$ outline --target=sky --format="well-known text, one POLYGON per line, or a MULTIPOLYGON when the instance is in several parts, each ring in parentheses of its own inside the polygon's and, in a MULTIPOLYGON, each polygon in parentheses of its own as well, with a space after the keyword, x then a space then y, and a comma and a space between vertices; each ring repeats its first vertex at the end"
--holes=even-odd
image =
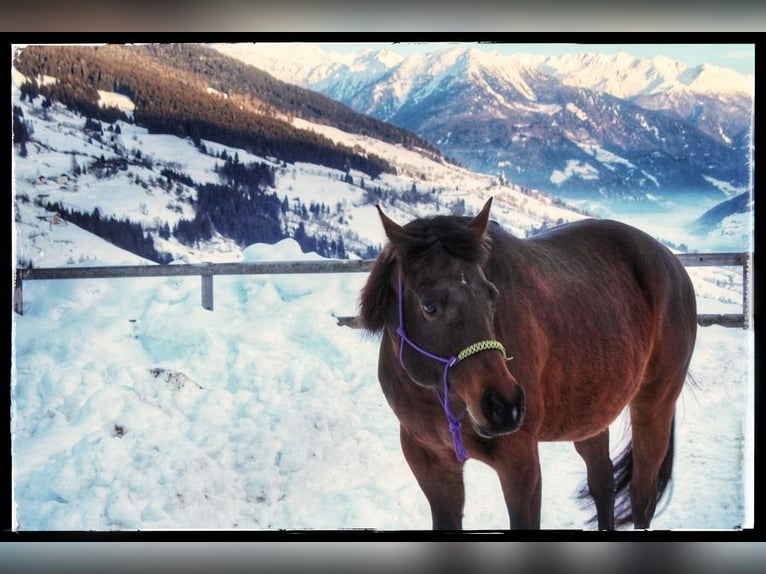
POLYGON ((624 52, 640 58, 661 55, 680 62, 688 66, 695 66, 705 63, 728 68, 744 74, 754 74, 755 44, 634 44, 548 43, 472 43, 449 42, 439 43, 435 42, 367 43, 325 43, 325 47, 342 52, 351 52, 367 47, 385 48, 407 55, 432 51, 434 48, 465 45, 472 45, 488 51, 497 51, 505 55, 516 53, 529 53, 555 56, 568 53, 586 53, 595 52, 609 54, 624 52))

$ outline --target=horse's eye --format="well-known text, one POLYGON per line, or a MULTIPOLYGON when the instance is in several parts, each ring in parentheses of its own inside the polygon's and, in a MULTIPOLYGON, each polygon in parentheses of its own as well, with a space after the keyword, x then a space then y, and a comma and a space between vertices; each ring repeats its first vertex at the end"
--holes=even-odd
POLYGON ((426 303, 422 306, 424 314, 431 316, 436 315, 438 312, 438 307, 436 304, 426 303))

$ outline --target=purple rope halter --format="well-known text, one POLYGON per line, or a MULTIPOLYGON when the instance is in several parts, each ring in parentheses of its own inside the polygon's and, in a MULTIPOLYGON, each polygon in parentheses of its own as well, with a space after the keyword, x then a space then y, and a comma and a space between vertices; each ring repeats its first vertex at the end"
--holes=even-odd
POLYGON ((403 362, 403 351, 405 342, 423 356, 444 364, 442 379, 442 389, 434 389, 439 399, 448 421, 448 426, 452 436, 456 457, 459 463, 465 461, 469 456, 463 445, 461 434, 461 418, 465 415, 465 410, 460 416, 456 416, 449 407, 448 395, 449 391, 448 375, 449 369, 465 358, 482 350, 495 349, 499 350, 508 361, 506 352, 502 344, 498 341, 492 340, 482 341, 469 346, 456 355, 447 358, 430 353, 413 342, 406 334, 404 326, 403 284, 402 280, 401 263, 398 267, 398 296, 399 325, 397 331, 400 337, 399 359, 401 368, 405 369, 403 362))

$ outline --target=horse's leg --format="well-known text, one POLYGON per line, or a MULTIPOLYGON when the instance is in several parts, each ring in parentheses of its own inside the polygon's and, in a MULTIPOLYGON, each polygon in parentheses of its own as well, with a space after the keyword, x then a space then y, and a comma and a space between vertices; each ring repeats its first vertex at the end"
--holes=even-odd
POLYGON ((675 406, 672 401, 669 405, 653 405, 650 409, 639 404, 631 404, 630 410, 631 414, 633 460, 630 488, 631 508, 635 529, 648 529, 656 509, 656 505, 671 478, 673 458, 673 431, 675 406))
POLYGON ((453 452, 446 456, 440 456, 432 451, 425 448, 408 434, 404 428, 400 427, 400 439, 403 453, 429 503, 432 517, 432 529, 437 530, 458 530, 462 528, 462 518, 465 494, 463 476, 463 463, 458 462, 453 452))
POLYGON ((588 439, 574 442, 575 449, 585 462, 587 471, 587 481, 589 492, 595 503, 598 523, 598 529, 603 530, 614 530, 614 505, 615 499, 613 465, 609 453, 609 429, 607 428, 601 433, 588 439))
POLYGON ((498 448, 495 453, 495 461, 503 461, 502 465, 495 466, 501 485, 510 520, 510 527, 514 529, 540 529, 541 501, 541 473, 537 441, 531 438, 522 442, 520 435, 515 435, 507 448, 498 448))

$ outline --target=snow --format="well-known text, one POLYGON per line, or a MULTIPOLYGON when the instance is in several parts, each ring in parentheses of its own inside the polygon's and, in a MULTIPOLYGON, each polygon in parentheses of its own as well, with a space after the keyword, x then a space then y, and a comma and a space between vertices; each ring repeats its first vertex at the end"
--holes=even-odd
POLYGON ((582 121, 587 121, 588 117, 587 113, 586 113, 573 103, 570 102, 565 105, 565 109, 576 116, 576 117, 582 121))
POLYGON ((225 54, 238 59, 267 71, 283 81, 299 84, 298 78, 310 75, 316 80, 322 79, 330 67, 333 61, 339 60, 349 65, 354 61, 339 53, 326 53, 321 45, 297 42, 260 42, 256 43, 226 43, 214 44, 210 46, 225 54), (253 47, 257 50, 260 59, 256 60, 252 59, 253 47))
POLYGON ((599 178, 599 173, 597 169, 588 163, 582 162, 578 160, 567 160, 564 170, 553 169, 549 179, 553 183, 559 185, 575 175, 582 179, 591 180, 599 178))
MULTIPOLYGON (((378 339, 336 324, 336 316, 353 315, 366 274, 290 276, 228 276, 215 278, 215 312, 202 309, 198 277, 25 281, 23 314, 12 318, 12 470, 15 529, 26 530, 282 529, 429 529, 428 506, 399 449, 398 425, 376 382, 378 339)), ((186 217, 194 190, 178 183, 169 191, 157 178, 162 167, 175 168, 200 183, 216 181, 214 158, 197 150, 190 141, 156 134, 121 121, 115 144, 129 155, 139 150, 154 166, 136 163, 110 178, 71 174, 73 161, 83 164, 103 155, 114 157, 111 145, 89 140, 82 132, 84 121, 56 104, 44 112, 40 102, 20 102, 16 86, 11 93, 34 132, 26 158, 13 155, 15 209, 13 247, 17 257, 39 267, 149 263, 65 222, 58 222, 30 200, 46 194, 50 200, 147 222, 186 217), (72 175, 65 184, 53 183, 62 172, 72 175)), ((679 401, 674 495, 669 507, 652 525, 658 529, 731 529, 752 524, 753 331, 702 327, 691 369, 698 386, 688 385, 679 401)), ((493 195, 493 217, 518 236, 545 219, 570 221, 582 217, 546 198, 388 144, 296 120, 295 124, 394 161, 399 175, 384 174, 376 184, 390 190, 439 187, 439 203, 385 205, 387 214, 402 224, 413 217, 448 212, 447 201, 464 200, 467 213, 474 213, 493 195)), ((277 168, 277 192, 304 201, 342 202, 348 230, 375 245, 385 240, 374 206, 364 201, 362 189, 340 181, 341 172, 306 163, 277 168)), ((582 528, 589 515, 571 496, 586 474, 570 443, 541 444, 544 528, 582 528)), ((182 262, 314 259, 291 240, 243 248, 217 235, 209 244, 188 247, 172 240, 156 244, 182 262)), ((486 467, 470 459, 466 465, 465 527, 471 529, 505 529, 507 520, 496 476, 486 467)), ((701 312, 740 312, 742 272, 723 269, 692 269, 701 312)), ((206 149, 238 156, 243 163, 269 160, 206 141, 206 149)), ((614 449, 618 449, 623 421, 614 422, 614 449)))
POLYGON ((700 93, 733 94, 743 92, 754 95, 755 85, 753 75, 743 75, 727 68, 708 64, 704 64, 687 69, 677 77, 677 81, 686 86, 689 90, 700 93))
POLYGON ((621 98, 630 99, 640 95, 657 94, 684 91, 701 94, 720 95, 742 93, 752 95, 754 91, 754 76, 742 74, 729 69, 707 64, 701 66, 689 67, 661 55, 650 58, 637 58, 625 53, 611 55, 592 53, 588 54, 568 54, 548 57, 542 60, 539 66, 569 85, 603 91, 621 98))
POLYGON ((135 109, 135 104, 128 96, 114 92, 101 90, 98 90, 99 98, 99 105, 103 107, 114 107, 122 111, 131 117, 135 109))
POLYGON ((515 88, 531 102, 536 101, 536 95, 524 78, 524 71, 528 69, 544 71, 569 85, 606 92, 626 100, 642 95, 684 92, 722 97, 738 94, 754 95, 754 75, 739 73, 729 69, 707 64, 690 67, 661 55, 649 58, 639 58, 626 54, 574 53, 547 57, 532 53, 501 54, 496 51, 490 52, 469 44, 459 47, 434 43, 434 50, 427 55, 417 53, 405 57, 393 54, 394 48, 385 51, 386 57, 362 47, 355 53, 333 53, 321 44, 272 44, 268 43, 236 44, 212 44, 215 49, 262 69, 285 81, 321 91, 338 66, 349 67, 355 87, 385 82, 400 104, 408 98, 422 98, 446 76, 456 73, 466 74, 480 65, 515 88), (376 55, 375 65, 369 66, 371 52, 376 55), (364 61, 365 66, 354 65, 355 58, 364 61), (466 63, 472 63, 474 67, 466 67, 466 63))
POLYGON ((704 179, 716 187, 726 195, 727 199, 730 199, 747 191, 748 191, 749 187, 737 187, 732 185, 728 183, 714 178, 707 175, 703 175, 704 179))
POLYGON ((636 166, 626 159, 602 147, 595 144, 591 144, 577 143, 578 146, 589 155, 593 156, 596 160, 605 165, 610 169, 615 169, 609 165, 611 164, 619 164, 629 168, 636 169, 636 166))
MULTIPOLYGON (((286 529, 429 529, 428 507, 400 452, 397 423, 376 382, 377 339, 338 325, 333 316, 353 314, 365 274, 340 275, 215 277, 215 312, 201 309, 198 278, 31 281, 24 284, 25 314, 14 317, 13 410, 13 491, 16 528, 23 530, 286 529)), ((688 384, 678 404, 675 480, 671 504, 653 523, 655 529, 736 529, 751 521, 751 491, 747 482, 752 390, 752 332, 710 326, 701 330, 691 369, 697 385, 688 384)), ((571 496, 584 476, 584 467, 569 443, 542 443, 543 528, 582 529, 589 514, 571 496)), ((465 469, 466 488, 465 527, 469 529, 505 529, 507 522, 496 476, 482 464, 469 459, 465 469)), ((316 254, 303 254, 293 240, 285 240, 275 245, 254 245, 243 251, 245 260, 290 260, 316 258, 316 254)), ((701 292, 701 299, 721 309, 720 297, 737 300, 735 279, 720 282, 722 292, 701 292)), ((624 424, 618 419, 612 435, 615 450, 624 424)))

